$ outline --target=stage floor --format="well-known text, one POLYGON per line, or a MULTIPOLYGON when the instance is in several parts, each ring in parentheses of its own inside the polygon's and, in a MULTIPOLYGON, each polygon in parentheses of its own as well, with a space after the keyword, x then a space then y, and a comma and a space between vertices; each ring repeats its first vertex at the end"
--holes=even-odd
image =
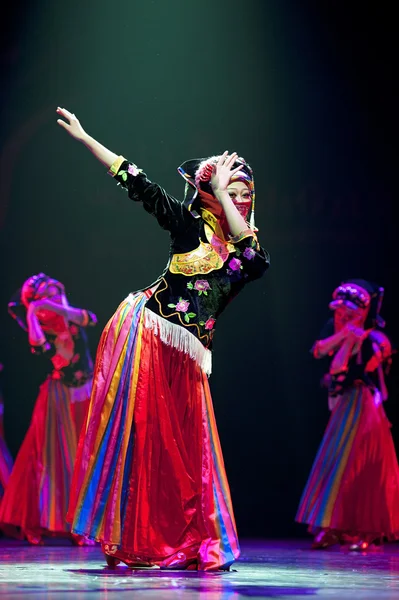
POLYGON ((399 544, 388 544, 381 550, 366 554, 350 553, 337 549, 325 551, 311 551, 309 542, 304 540, 286 541, 259 540, 242 542, 242 555, 230 573, 167 572, 158 570, 134 571, 124 567, 118 567, 113 571, 106 568, 100 549, 96 547, 76 548, 63 541, 59 546, 53 540, 47 546, 33 547, 23 543, 1 538, 0 543, 0 594, 8 600, 25 598, 36 599, 85 600, 92 598, 107 600, 130 598, 141 598, 151 600, 242 600, 252 598, 303 599, 313 596, 318 599, 361 600, 399 599, 399 544))

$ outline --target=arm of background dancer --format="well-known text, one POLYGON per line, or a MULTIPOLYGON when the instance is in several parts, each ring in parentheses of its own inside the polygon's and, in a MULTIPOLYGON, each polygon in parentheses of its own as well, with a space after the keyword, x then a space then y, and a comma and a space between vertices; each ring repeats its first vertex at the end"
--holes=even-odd
POLYGON ((383 355, 380 347, 377 343, 373 342, 372 343, 372 351, 373 353, 371 357, 367 362, 365 369, 366 372, 372 372, 378 369, 378 367, 382 364, 383 360, 383 355))
POLYGON ((57 303, 49 299, 36 300, 30 304, 29 308, 37 320, 36 311, 39 310, 46 310, 51 311, 63 317, 68 321, 83 327, 97 325, 97 320, 96 315, 90 311, 83 309, 72 307, 71 306, 57 303))
POLYGON ((30 303, 27 312, 28 336, 29 342, 32 347, 42 347, 47 343, 46 337, 40 325, 39 319, 35 313, 35 307, 30 303))
POLYGON ((381 395, 382 402, 388 400, 388 389, 385 380, 385 375, 383 366, 384 358, 383 350, 379 344, 375 342, 372 342, 372 347, 373 355, 368 361, 365 369, 366 373, 377 372, 378 380, 378 389, 381 395))
POLYGON ((330 368, 330 374, 335 375, 333 374, 341 373, 347 371, 349 359, 352 353, 352 351, 357 340, 353 336, 348 336, 343 343, 335 355, 331 363, 330 368))
POLYGON ((78 325, 82 327, 95 326, 97 323, 97 319, 96 315, 92 312, 85 309, 75 308, 68 306, 65 311, 65 318, 69 321, 78 325))
POLYGON ((318 340, 315 343, 313 347, 313 356, 317 359, 322 358, 330 354, 341 344, 347 333, 343 328, 342 330, 324 339, 318 340))

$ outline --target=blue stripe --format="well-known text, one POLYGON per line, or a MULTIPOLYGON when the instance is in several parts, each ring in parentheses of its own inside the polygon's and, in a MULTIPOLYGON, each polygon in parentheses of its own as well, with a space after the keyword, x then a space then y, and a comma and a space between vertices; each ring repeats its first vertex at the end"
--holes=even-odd
POLYGON ((229 566, 235 561, 235 558, 230 544, 229 539, 222 516, 218 500, 217 491, 215 485, 213 485, 213 494, 216 512, 217 519, 219 527, 220 542, 220 550, 223 555, 223 564, 220 565, 221 568, 229 566))
MULTIPOLYGON (((126 352, 127 359, 124 363, 122 369, 117 392, 116 393, 116 399, 118 406, 122 403, 121 427, 122 431, 125 425, 130 391, 130 385, 132 366, 135 353, 135 349, 137 336, 137 320, 135 321, 129 334, 128 346, 126 352)), ((113 478, 120 453, 123 437, 119 429, 117 442, 109 469, 110 476, 106 485, 103 490, 93 522, 90 529, 96 533, 101 524, 107 504, 109 493, 114 481, 113 478)))
POLYGON ((301 521, 311 523, 315 526, 323 526, 323 520, 327 506, 332 500, 331 496, 337 474, 342 465, 342 461, 346 455, 349 461, 351 448, 348 448, 353 431, 357 426, 361 413, 361 392, 355 388, 346 399, 346 406, 338 406, 327 427, 325 435, 313 465, 311 473, 302 496, 297 515, 301 521), (348 416, 355 402, 356 406, 354 413, 349 423, 348 416), (322 480, 321 491, 315 496, 315 489, 319 487, 320 480, 322 480), (306 506, 301 505, 308 494, 308 500, 306 506), (317 482, 312 483, 313 477, 317 482), (347 433, 344 435, 345 427, 347 433))
MULTIPOLYGON (((134 353, 130 351, 132 346, 136 340, 137 324, 141 315, 141 310, 146 298, 141 298, 134 307, 129 305, 129 309, 134 311, 129 338, 127 353, 131 352, 129 359, 123 366, 123 367, 112 411, 107 425, 104 434, 86 490, 84 497, 76 512, 73 526, 73 530, 88 533, 88 528, 90 528, 91 535, 96 536, 96 531, 101 521, 102 515, 106 504, 107 496, 112 485, 112 478, 108 481, 101 498, 97 513, 94 517, 91 526, 90 524, 93 506, 96 496, 98 486, 108 447, 109 440, 112 432, 113 426, 120 403, 128 398, 128 390, 120 399, 120 391, 127 369, 130 368, 129 375, 132 367, 131 360, 134 353)), ((114 455, 113 465, 114 467, 121 444, 121 437, 119 437, 118 446, 114 455)), ((126 402, 124 402, 122 420, 123 424, 126 412, 126 402)), ((113 475, 113 470, 110 470, 111 476, 113 475)))
MULTIPOLYGON (((211 450, 213 458, 213 463, 216 468, 212 471, 214 476, 216 471, 216 477, 219 483, 220 488, 223 496, 226 502, 227 509, 229 508, 225 497, 223 481, 218 467, 217 457, 215 448, 211 424, 207 405, 205 400, 205 404, 207 415, 207 419, 211 445, 211 450)), ((225 533, 229 550, 227 552, 232 552, 231 547, 225 527, 225 525, 222 519, 220 508, 217 497, 216 489, 213 484, 214 497, 215 503, 218 509, 218 512, 221 530, 225 533)), ((237 549, 239 552, 239 545, 236 530, 232 521, 231 526, 232 532, 234 536, 234 539, 237 545, 237 549)))
MULTIPOLYGON (((343 398, 340 404, 332 415, 328 424, 317 454, 307 483, 301 499, 301 506, 307 494, 308 494, 309 486, 316 487, 320 480, 320 476, 327 477, 326 472, 326 464, 328 459, 331 464, 331 458, 334 454, 343 434, 351 408, 351 401, 344 402, 343 398), (315 485, 312 480, 318 474, 315 485), (319 464, 323 462, 322 466, 319 464)), ((313 493, 309 495, 306 507, 301 507, 301 512, 311 513, 315 510, 319 497, 313 493)))

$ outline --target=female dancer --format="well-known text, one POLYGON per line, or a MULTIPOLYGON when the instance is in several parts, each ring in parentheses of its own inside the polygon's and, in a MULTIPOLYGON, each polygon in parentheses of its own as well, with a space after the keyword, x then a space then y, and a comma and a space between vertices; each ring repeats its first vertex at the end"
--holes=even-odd
POLYGON ((71 307, 68 303, 63 284, 42 273, 30 277, 23 285, 9 304, 9 311, 21 327, 27 331, 32 354, 44 354, 50 358, 53 368, 51 373, 42 385, 37 399, 28 431, 17 456, 0 509, 0 525, 8 535, 14 530, 26 538, 32 544, 41 544, 43 536, 70 536, 74 544, 82 545, 86 543, 82 536, 71 535, 66 519, 73 468, 79 435, 89 403, 92 381, 93 365, 84 328, 96 324, 96 315, 85 310, 71 307))
POLYGON ((399 538, 399 470, 390 428, 382 403, 388 396, 384 375, 384 365, 391 363, 391 345, 385 334, 378 328, 383 322, 379 315, 382 299, 383 289, 364 280, 351 280, 343 283, 334 292, 330 307, 334 312, 334 318, 328 322, 323 333, 315 344, 313 351, 315 358, 330 357, 329 370, 323 381, 328 390, 331 416, 300 503, 296 520, 309 525, 309 530, 315 535, 313 548, 325 548, 339 542, 349 544, 351 550, 365 550, 373 543, 381 543, 382 539, 394 540, 399 538))
MULTIPOLYGON (((235 154, 188 161, 178 169, 187 183, 184 202, 178 201, 153 182, 134 164, 106 149, 84 131, 75 115, 59 107, 59 123, 74 138, 84 143, 134 201, 140 202, 171 235, 170 256, 164 273, 145 290, 131 294, 122 303, 104 330, 98 350, 90 409, 79 446, 69 512, 73 531, 101 542, 110 567, 121 560, 130 566, 157 565, 162 568, 211 570, 228 569, 239 553, 235 523, 215 420, 208 380, 211 369, 211 346, 217 320, 228 303, 251 281, 261 276, 269 265, 268 255, 259 245, 253 226, 254 190, 253 176, 249 165, 235 154), (252 211, 252 228, 246 221, 252 211)), ((146 260, 138 251, 136 260, 146 260)))

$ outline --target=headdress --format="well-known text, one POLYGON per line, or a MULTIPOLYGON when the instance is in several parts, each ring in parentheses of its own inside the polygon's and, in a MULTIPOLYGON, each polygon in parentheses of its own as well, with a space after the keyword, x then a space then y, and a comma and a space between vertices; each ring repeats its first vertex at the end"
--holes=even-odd
POLYGON ((343 305, 354 310, 358 308, 364 309, 368 309, 366 323, 371 327, 385 327, 385 322, 380 315, 384 292, 384 288, 362 279, 348 279, 335 289, 333 293, 333 299, 328 306, 333 310, 343 305))
MULTIPOLYGON (((178 169, 179 174, 185 179, 186 183, 183 203, 190 212, 197 218, 200 217, 196 209, 198 206, 197 199, 201 192, 213 196, 213 192, 210 183, 212 175, 213 169, 220 157, 221 156, 214 156, 212 157, 186 160, 178 169)), ((243 158, 237 158, 232 168, 241 167, 240 171, 233 176, 231 181, 243 181, 249 188, 251 195, 251 208, 249 222, 252 229, 255 229, 255 192, 253 172, 251 168, 243 158)))
POLYGON ((39 273, 28 278, 24 283, 21 288, 16 291, 12 297, 8 305, 8 311, 9 313, 25 331, 28 331, 26 316, 26 311, 30 303, 42 296, 44 291, 50 286, 54 286, 58 288, 61 294, 65 294, 65 289, 62 283, 48 276, 43 273, 39 273))

